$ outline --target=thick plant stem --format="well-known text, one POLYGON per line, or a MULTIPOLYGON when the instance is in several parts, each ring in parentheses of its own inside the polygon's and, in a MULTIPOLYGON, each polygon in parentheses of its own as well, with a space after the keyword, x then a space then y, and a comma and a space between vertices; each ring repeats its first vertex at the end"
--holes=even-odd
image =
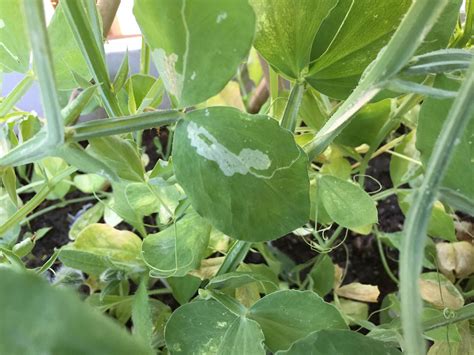
POLYGON ((116 97, 112 91, 112 86, 110 80, 106 63, 102 50, 97 42, 96 37, 86 12, 80 1, 72 0, 63 0, 62 3, 65 16, 71 28, 77 43, 88 65, 90 71, 95 81, 99 86, 99 92, 105 109, 109 117, 114 117, 121 116, 121 110, 116 97))
POLYGON ((24 1, 24 6, 28 28, 28 32, 32 49, 36 72, 38 78, 41 91, 41 98, 42 104, 47 121, 47 136, 46 145, 53 146, 63 143, 64 139, 64 129, 57 92, 56 84, 54 74, 52 58, 44 15, 43 8, 43 2, 39 0, 33 0, 31 1, 24 1))
POLYGON ((122 117, 110 119, 100 119, 82 123, 69 127, 67 131, 68 140, 77 141, 86 140, 92 138, 114 135, 158 127, 170 124, 175 123, 180 119, 184 117, 184 113, 174 110, 170 110, 166 111, 158 111, 143 113, 136 115, 122 117))
POLYGON ((426 236, 426 231, 432 206, 436 198, 441 181, 448 167, 450 158, 454 150, 456 140, 460 138, 466 126, 474 113, 474 60, 466 74, 464 83, 461 87, 444 124, 427 166, 425 177, 421 185, 414 195, 414 199, 405 222, 400 258, 400 278, 401 312, 402 326, 407 354, 425 354, 425 344, 422 334, 421 316, 422 306, 418 281, 421 272, 426 236))
POLYGON ((218 276, 230 272, 234 271, 238 266, 244 259, 251 247, 252 243, 244 241, 237 240, 230 248, 221 266, 215 276, 218 276))
POLYGON ((297 81, 294 85, 291 91, 281 122, 281 127, 285 128, 291 132, 295 132, 297 121, 299 109, 302 101, 303 95, 305 90, 305 86, 304 82, 299 82, 297 81))
POLYGON ((352 116, 358 112, 364 105, 374 98, 403 67, 413 55, 447 4, 449 0, 417 0, 412 5, 388 44, 379 54, 378 58, 366 69, 357 87, 349 97, 338 109, 312 140, 305 145, 304 149, 308 155, 310 161, 323 152, 349 122, 352 116))

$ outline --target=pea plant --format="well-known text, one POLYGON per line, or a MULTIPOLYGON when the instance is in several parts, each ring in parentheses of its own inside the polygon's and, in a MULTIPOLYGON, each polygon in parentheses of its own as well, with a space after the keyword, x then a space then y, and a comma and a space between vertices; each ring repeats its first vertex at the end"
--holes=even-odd
POLYGON ((47 26, 41 0, 0 0, 0 73, 4 80, 14 71, 23 79, 0 99, 0 306, 0 354, 355 354, 469 354, 474 352, 474 244, 474 61, 473 56, 474 0, 134 0, 133 13, 142 34, 139 72, 132 71, 127 50, 116 73, 112 76, 104 43, 121 0, 60 0, 47 26), (352 239, 374 244, 373 252, 382 265, 373 283, 362 282, 375 268, 349 277, 358 258, 349 247, 352 239), (21 109, 19 102, 33 85, 39 85, 43 113, 21 109), (404 219, 396 229, 385 229, 381 207, 388 199, 404 219), (372 188, 382 178, 373 171, 382 157, 389 160, 385 182, 372 188), (290 257, 282 241, 296 245, 311 257, 290 257), (83 120, 84 115, 100 110, 105 118, 83 120), (377 280, 392 284, 389 291, 379 289, 377 280), (53 215, 59 218, 61 229, 48 224, 53 215))

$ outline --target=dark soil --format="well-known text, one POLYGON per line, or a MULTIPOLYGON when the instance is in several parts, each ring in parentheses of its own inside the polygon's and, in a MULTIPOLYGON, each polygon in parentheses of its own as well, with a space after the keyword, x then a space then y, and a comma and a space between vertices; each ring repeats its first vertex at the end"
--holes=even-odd
MULTIPOLYGON (((330 253, 333 262, 345 269, 344 284, 356 281, 366 284, 378 285, 381 293, 379 300, 389 293, 394 292, 397 288, 393 281, 387 276, 381 262, 374 235, 363 236, 349 233, 345 241, 344 246, 340 246, 330 253)), ((35 219, 22 230, 34 231, 43 227, 52 227, 51 231, 42 239, 38 241, 33 251, 33 256, 28 262, 28 266, 35 267, 43 264, 55 249, 69 242, 68 237, 68 230, 74 218, 81 209, 85 203, 78 203, 53 211, 35 219)), ((304 263, 317 255, 301 238, 294 235, 288 235, 271 243, 298 264, 304 263)), ((379 229, 384 232, 390 232, 399 231, 402 227, 404 217, 398 206, 395 195, 378 203, 379 223, 379 229)), ((389 166, 390 156, 382 155, 372 160, 368 173, 386 189, 392 187, 389 175, 389 166)), ((153 141, 154 136, 158 138, 165 149, 169 132, 165 129, 160 131, 150 130, 144 133, 143 142, 150 161, 148 169, 152 168, 160 156, 153 141)), ((397 273, 396 253, 389 250, 388 257, 390 266, 395 274, 397 273)), ((247 262, 256 263, 263 263, 263 258, 257 253, 250 253, 246 259, 247 262)), ((380 187, 375 181, 369 178, 366 182, 366 190, 370 192, 377 191, 380 187)), ((39 210, 49 206, 55 201, 45 201, 40 205, 39 210)), ((161 299, 171 306, 176 306, 176 301, 169 299, 161 299)), ((81 193, 76 191, 68 195, 69 198, 81 197, 81 193)), ((371 310, 376 310, 378 305, 372 305, 371 310)))

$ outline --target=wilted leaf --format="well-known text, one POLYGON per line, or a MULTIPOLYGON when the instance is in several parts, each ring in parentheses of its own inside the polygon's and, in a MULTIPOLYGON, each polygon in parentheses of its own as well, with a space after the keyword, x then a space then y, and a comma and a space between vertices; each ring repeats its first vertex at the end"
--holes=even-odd
POLYGON ((363 284, 356 282, 341 286, 335 290, 336 294, 343 297, 364 302, 371 302, 375 303, 378 302, 378 298, 380 293, 378 286, 363 284))
POLYGON ((93 275, 98 275, 109 268, 114 268, 127 271, 139 271, 143 266, 140 255, 142 242, 140 238, 130 231, 121 231, 105 224, 91 224, 81 231, 74 242, 65 246, 61 249, 60 256, 61 261, 67 266, 78 269, 93 275))
POLYGON ((438 265, 440 269, 449 279, 454 280, 454 278, 464 278, 474 273, 474 247, 471 242, 461 241, 463 242, 445 243, 440 243, 436 244, 438 265))
POLYGON ((453 284, 441 274, 433 273, 426 273, 421 275, 419 282, 420 292, 423 299, 437 308, 441 309, 448 308, 454 310, 460 309, 464 304, 464 300, 461 294, 453 284))

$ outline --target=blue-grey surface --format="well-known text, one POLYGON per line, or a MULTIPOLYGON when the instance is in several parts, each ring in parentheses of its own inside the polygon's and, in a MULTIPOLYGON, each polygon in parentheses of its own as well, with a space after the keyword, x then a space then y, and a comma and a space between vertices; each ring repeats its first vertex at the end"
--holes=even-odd
MULTIPOLYGON (((26 111, 35 111, 41 116, 43 112, 41 104, 40 92, 38 83, 36 81, 30 89, 17 104, 16 106, 26 111)), ((23 78, 25 74, 13 73, 4 73, 0 96, 6 96, 23 78)), ((113 79, 122 61, 126 50, 125 47, 123 52, 112 52, 107 54, 107 62, 109 67, 110 77, 113 79)), ((140 65, 140 50, 129 51, 129 59, 130 73, 138 73, 140 65)), ((100 111, 95 114, 86 116, 86 119, 96 118, 103 115, 100 111)), ((150 74, 157 77, 157 71, 152 64, 150 74)))

